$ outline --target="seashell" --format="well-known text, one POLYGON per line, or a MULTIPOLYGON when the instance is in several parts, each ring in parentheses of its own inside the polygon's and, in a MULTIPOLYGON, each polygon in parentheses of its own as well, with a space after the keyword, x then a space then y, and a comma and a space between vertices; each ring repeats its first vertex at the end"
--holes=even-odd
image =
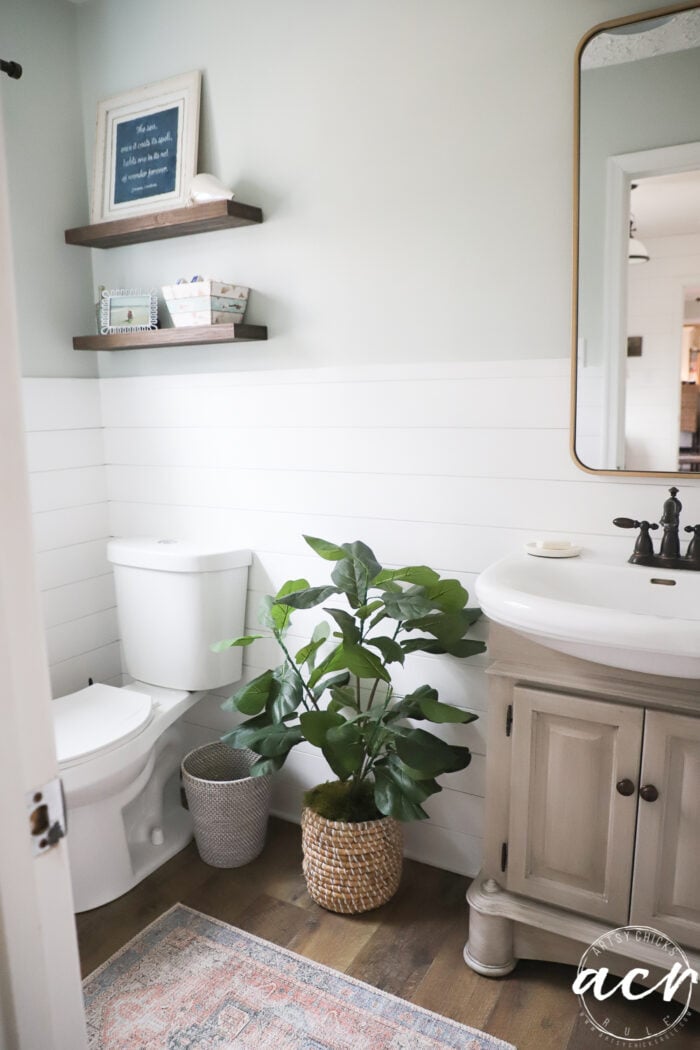
POLYGON ((225 185, 212 174, 202 173, 195 176, 190 184, 189 199, 189 203, 203 203, 208 201, 233 199, 234 193, 224 186, 225 185))

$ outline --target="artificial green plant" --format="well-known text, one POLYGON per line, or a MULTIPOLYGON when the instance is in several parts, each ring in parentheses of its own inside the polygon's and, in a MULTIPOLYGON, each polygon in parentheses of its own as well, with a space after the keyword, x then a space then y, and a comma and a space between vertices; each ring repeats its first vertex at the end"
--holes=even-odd
MULTIPOLYGON (((426 565, 384 570, 369 547, 360 541, 338 545, 305 535, 306 542, 321 558, 335 563, 329 585, 311 587, 305 579, 289 580, 276 595, 263 598, 259 620, 276 639, 283 661, 242 686, 225 705, 249 717, 222 738, 232 746, 249 748, 259 756, 250 770, 254 776, 280 770, 292 748, 303 741, 320 748, 333 772, 346 786, 349 799, 359 802, 363 819, 385 815, 408 821, 427 817, 421 803, 441 789, 436 777, 465 768, 472 758, 468 747, 453 745, 412 722, 468 723, 477 715, 440 701, 436 689, 424 684, 404 697, 393 691, 391 668, 416 651, 466 658, 486 650, 484 643, 463 637, 481 614, 479 609, 467 608, 468 593, 456 579, 444 579, 426 565), (308 642, 292 654, 289 643, 293 613, 321 606, 337 628, 332 632, 327 619, 317 624, 308 642)), ((221 651, 231 646, 248 646, 267 635, 256 634, 221 641, 212 648, 221 651)))

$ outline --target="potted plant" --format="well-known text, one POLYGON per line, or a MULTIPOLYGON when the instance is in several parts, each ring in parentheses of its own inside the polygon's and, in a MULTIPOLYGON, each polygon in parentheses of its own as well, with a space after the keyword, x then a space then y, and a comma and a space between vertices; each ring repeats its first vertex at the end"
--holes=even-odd
MULTIPOLYGON (((305 874, 311 898, 333 911, 362 912, 389 900, 399 885, 402 857, 400 822, 427 818, 422 802, 441 789, 436 777, 465 768, 472 758, 468 747, 452 745, 413 722, 468 723, 477 715, 440 701, 436 690, 427 684, 402 697, 392 686, 392 670, 414 652, 468 657, 484 651, 485 644, 463 637, 480 615, 480 610, 467 607, 468 593, 456 579, 444 579, 426 565, 384 570, 369 547, 360 541, 338 545, 307 535, 304 540, 322 558, 335 563, 329 585, 311 587, 305 579, 287 581, 276 595, 263 598, 259 622, 274 635, 283 661, 242 686, 225 705, 248 717, 222 739, 233 746, 249 748, 259 756, 250 775, 264 775, 280 769, 293 747, 304 741, 319 748, 337 779, 306 792, 302 823, 305 874), (315 626, 308 642, 292 653, 288 638, 294 612, 321 606, 335 628, 325 618, 315 626)), ((250 645, 265 635, 256 634, 220 641, 214 649, 250 645)))

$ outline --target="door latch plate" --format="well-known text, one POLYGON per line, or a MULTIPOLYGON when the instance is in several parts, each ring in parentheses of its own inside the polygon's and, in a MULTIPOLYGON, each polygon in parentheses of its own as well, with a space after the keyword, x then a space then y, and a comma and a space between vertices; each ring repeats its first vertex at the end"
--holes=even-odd
POLYGON ((33 856, 37 856, 46 852, 56 845, 66 835, 67 826, 64 795, 61 779, 56 778, 37 789, 26 794, 26 802, 33 856))

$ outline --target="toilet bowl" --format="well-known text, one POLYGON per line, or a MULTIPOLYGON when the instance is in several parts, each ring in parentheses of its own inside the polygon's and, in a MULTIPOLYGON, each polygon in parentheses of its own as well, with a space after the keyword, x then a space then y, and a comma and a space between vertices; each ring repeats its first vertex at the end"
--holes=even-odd
POLYGON ((97 683, 54 701, 54 723, 58 761, 67 809, 67 831, 75 910, 81 912, 100 906, 127 892, 187 844, 192 834, 191 819, 181 800, 180 763, 188 749, 182 716, 210 691, 240 678, 241 653, 211 654, 210 643, 243 631, 245 598, 250 551, 215 551, 190 544, 149 540, 109 541, 108 558, 114 564, 118 613, 126 669, 138 679, 123 688, 97 683))

